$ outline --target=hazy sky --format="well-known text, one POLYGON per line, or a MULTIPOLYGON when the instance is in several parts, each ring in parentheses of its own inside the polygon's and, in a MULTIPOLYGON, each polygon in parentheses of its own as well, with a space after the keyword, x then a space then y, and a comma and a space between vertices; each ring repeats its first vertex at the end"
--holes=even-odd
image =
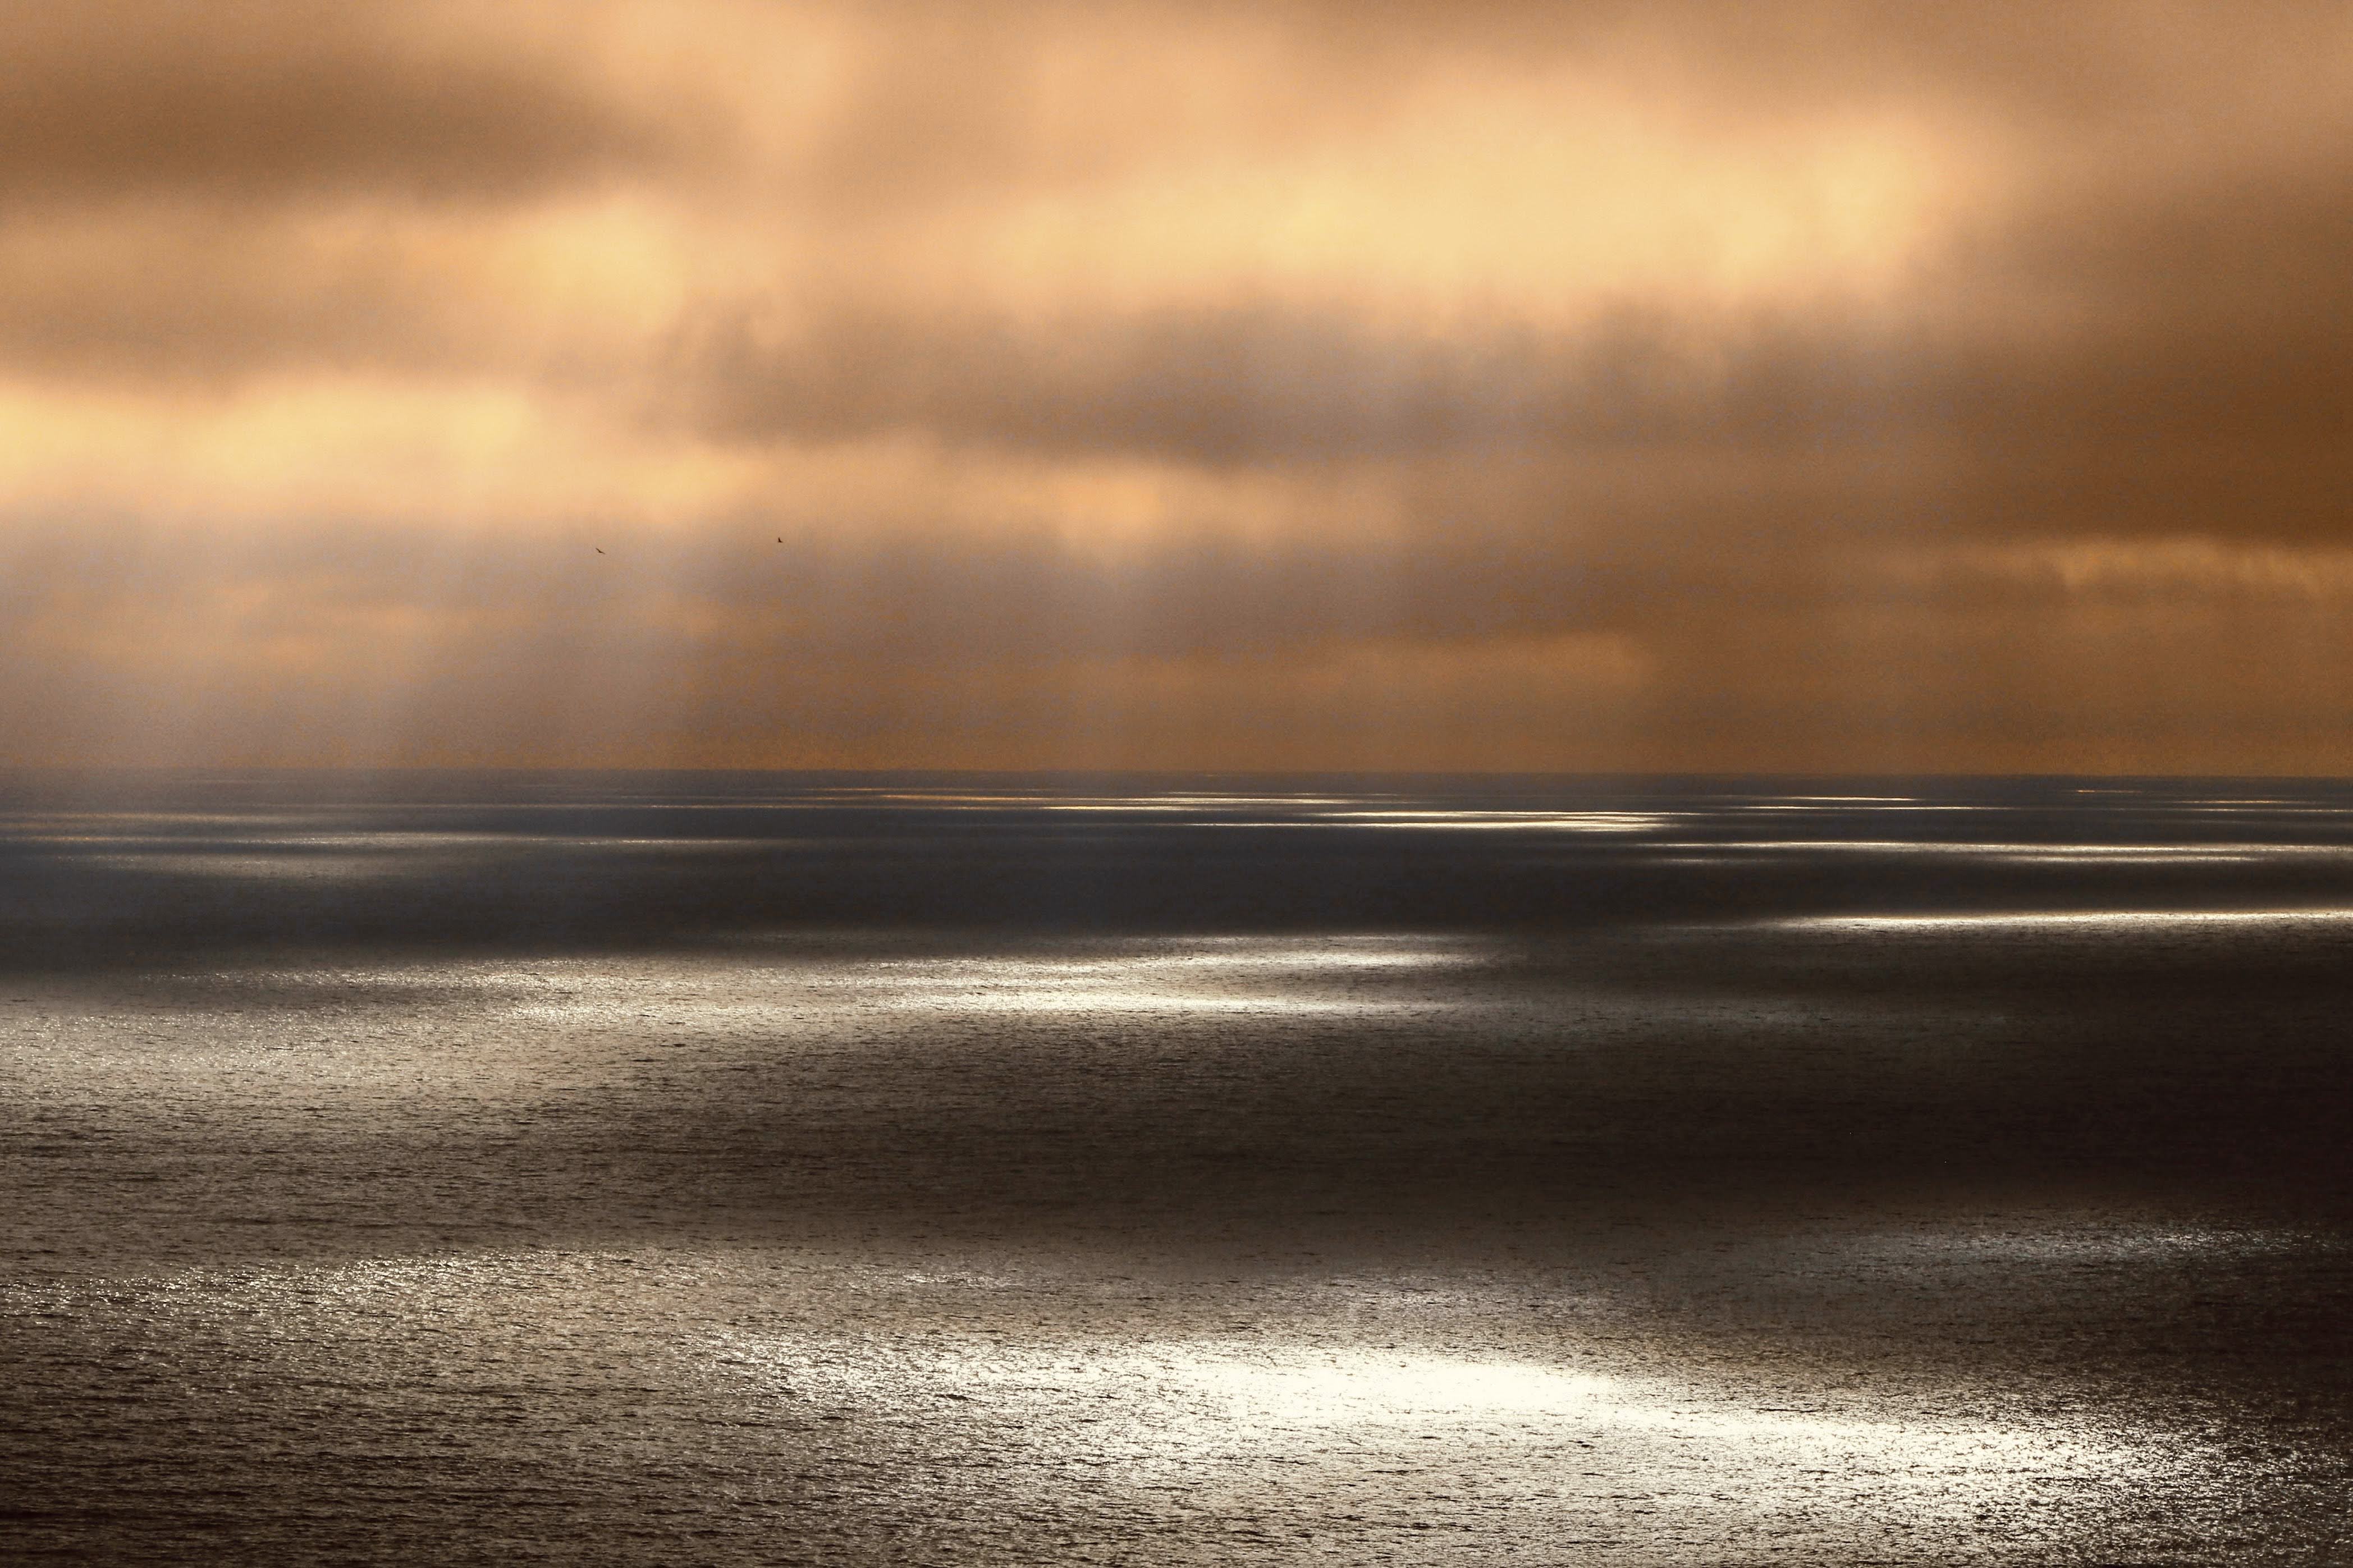
POLYGON ((82 763, 2353 771, 2353 7, 2329 3, 1851 5, 1040 3, 108 4, 0 0, 0 763, 82 763))

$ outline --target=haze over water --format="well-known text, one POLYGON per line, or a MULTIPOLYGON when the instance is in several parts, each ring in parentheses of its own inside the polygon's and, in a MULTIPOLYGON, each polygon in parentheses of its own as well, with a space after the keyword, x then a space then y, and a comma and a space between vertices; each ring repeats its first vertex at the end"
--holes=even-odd
POLYGON ((2327 782, 948 776, 938 774, 16 774, 0 821, 0 1358, 8 1554, 129 1560, 482 1562, 2319 1563, 2344 1550, 2353 1418, 2345 977, 2353 948, 2353 789, 2327 782))

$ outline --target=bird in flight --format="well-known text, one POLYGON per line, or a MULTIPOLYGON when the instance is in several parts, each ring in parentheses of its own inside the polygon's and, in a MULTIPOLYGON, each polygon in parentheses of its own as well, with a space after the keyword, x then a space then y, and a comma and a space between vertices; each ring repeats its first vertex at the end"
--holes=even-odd
POLYGON ((601 555, 607 553, 599 547, 596 547, 596 552, 601 555))

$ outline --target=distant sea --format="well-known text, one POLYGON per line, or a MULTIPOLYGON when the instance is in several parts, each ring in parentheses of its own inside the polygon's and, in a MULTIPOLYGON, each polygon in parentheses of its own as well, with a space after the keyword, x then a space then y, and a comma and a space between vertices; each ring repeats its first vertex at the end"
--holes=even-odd
POLYGON ((469 1563, 2322 1563, 2353 1545, 2353 783, 2319 780, 163 772, 0 774, 0 1561, 469 1563))

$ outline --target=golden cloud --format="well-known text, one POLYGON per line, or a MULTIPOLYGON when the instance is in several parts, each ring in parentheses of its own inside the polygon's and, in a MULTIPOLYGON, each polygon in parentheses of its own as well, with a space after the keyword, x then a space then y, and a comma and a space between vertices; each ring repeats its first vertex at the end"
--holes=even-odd
POLYGON ((2035 12, 1844 5, 625 4, 184 6, 157 1, 26 13, 0 54, 0 707, 14 759, 1038 762, 1449 766, 2353 766, 2327 683, 2216 654, 2246 644, 2334 679, 2353 423, 2353 20, 2328 5, 2087 5, 2035 12))

